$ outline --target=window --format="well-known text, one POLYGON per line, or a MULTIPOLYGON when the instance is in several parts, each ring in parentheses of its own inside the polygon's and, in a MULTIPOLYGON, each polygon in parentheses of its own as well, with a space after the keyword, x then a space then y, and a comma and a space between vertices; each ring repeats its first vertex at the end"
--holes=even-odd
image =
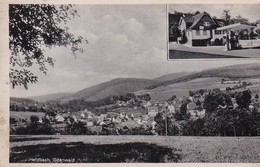
POLYGON ((207 35, 207 31, 203 31, 203 35, 207 35))
POLYGON ((200 36, 200 30, 196 30, 196 35, 199 36, 200 36))
POLYGON ((204 22, 204 26, 210 26, 210 22, 206 22, 208 21, 204 22))
POLYGON ((204 29, 204 26, 199 26, 199 29, 202 30, 204 29))
POLYGON ((221 34, 221 31, 219 30, 215 30, 215 34, 221 34))

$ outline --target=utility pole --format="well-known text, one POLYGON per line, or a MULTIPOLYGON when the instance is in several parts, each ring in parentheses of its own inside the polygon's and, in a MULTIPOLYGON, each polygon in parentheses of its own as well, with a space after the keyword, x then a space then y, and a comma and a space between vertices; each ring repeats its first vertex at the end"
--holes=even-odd
POLYGON ((168 132, 167 127, 168 129, 167 124, 167 108, 166 106, 165 113, 165 134, 167 137, 167 130, 168 132))

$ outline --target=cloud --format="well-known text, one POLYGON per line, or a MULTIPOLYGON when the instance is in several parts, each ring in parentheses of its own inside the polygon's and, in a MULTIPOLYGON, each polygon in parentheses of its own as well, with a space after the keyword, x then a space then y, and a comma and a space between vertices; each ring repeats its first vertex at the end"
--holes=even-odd
POLYGON ((202 12, 205 11, 212 15, 217 17, 220 18, 222 17, 223 10, 230 10, 231 17, 235 17, 239 15, 240 15, 245 18, 249 19, 249 21, 254 22, 258 19, 260 19, 260 12, 259 14, 260 9, 260 5, 259 3, 257 4, 178 4, 170 5, 169 8, 170 12, 178 11, 179 12, 194 12, 198 11, 202 12))
POLYGON ((49 68, 47 75, 43 75, 37 68, 34 73, 39 76, 39 82, 34 85, 30 85, 28 92, 21 88, 10 91, 13 96, 27 96, 61 92, 72 92, 116 78, 121 77, 129 77, 154 78, 165 74, 184 71, 195 71, 213 67, 217 67, 226 65, 242 63, 245 62, 232 62, 224 61, 226 62, 188 61, 167 61, 166 38, 166 16, 165 5, 77 5, 76 7, 80 16, 71 20, 68 24, 72 33, 86 37, 90 44, 83 45, 85 52, 82 54, 78 54, 75 59, 68 48, 60 47, 53 48, 50 50, 46 49, 45 54, 56 59, 54 68, 49 68))

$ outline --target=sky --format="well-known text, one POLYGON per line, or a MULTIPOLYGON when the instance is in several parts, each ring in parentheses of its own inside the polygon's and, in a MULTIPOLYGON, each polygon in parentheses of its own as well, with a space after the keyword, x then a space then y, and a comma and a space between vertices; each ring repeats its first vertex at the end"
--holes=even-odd
POLYGON ((255 21, 260 19, 260 4, 219 4, 215 5, 211 4, 192 4, 194 5, 188 4, 183 5, 181 4, 176 4, 172 5, 169 5, 169 11, 173 13, 174 11, 183 12, 194 12, 198 11, 202 12, 204 11, 210 14, 212 17, 215 16, 218 18, 222 18, 223 11, 226 10, 230 10, 231 19, 232 18, 240 15, 245 18, 246 18, 251 22, 255 22, 255 21))
MULTIPOLYGON (((125 78, 129 77, 150 79, 171 73, 200 71, 201 70, 212 68, 237 64, 251 63, 255 60, 234 60, 230 61, 224 60, 212 61, 179 61, 167 61, 166 22, 166 5, 77 5, 76 8, 80 16, 73 19, 67 24, 71 32, 76 35, 80 35, 88 40, 88 44, 82 46, 85 50, 82 54, 78 54, 75 59, 68 48, 60 47, 50 49, 46 49, 45 55, 52 57, 56 60, 54 67, 50 67, 46 75, 41 73, 36 66, 31 69, 39 78, 38 83, 29 85, 29 89, 25 90, 22 86, 14 89, 11 88, 10 95, 17 97, 24 97, 42 95, 64 92, 75 92, 88 87, 117 78, 125 78)), ((251 7, 248 13, 252 18, 257 16, 258 12, 253 12, 250 10, 257 7, 251 7)), ((183 6, 179 5, 177 10, 184 10, 186 5, 183 6)), ((207 5, 200 9, 205 10, 211 9, 207 5)), ((244 12, 242 16, 247 17, 244 12)), ((198 10, 195 7, 191 10, 198 10)), ((171 11, 174 6, 170 6, 171 11)), ((247 7, 242 10, 247 11, 247 7)))

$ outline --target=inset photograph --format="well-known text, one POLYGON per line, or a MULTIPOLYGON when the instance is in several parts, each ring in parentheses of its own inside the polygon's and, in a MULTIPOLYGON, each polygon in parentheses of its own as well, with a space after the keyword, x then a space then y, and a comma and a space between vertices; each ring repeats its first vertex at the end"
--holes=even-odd
POLYGON ((203 59, 236 58, 259 58, 260 38, 260 4, 238 4, 234 5, 230 4, 221 5, 207 4, 172 4, 168 5, 169 46, 168 59, 203 59))

